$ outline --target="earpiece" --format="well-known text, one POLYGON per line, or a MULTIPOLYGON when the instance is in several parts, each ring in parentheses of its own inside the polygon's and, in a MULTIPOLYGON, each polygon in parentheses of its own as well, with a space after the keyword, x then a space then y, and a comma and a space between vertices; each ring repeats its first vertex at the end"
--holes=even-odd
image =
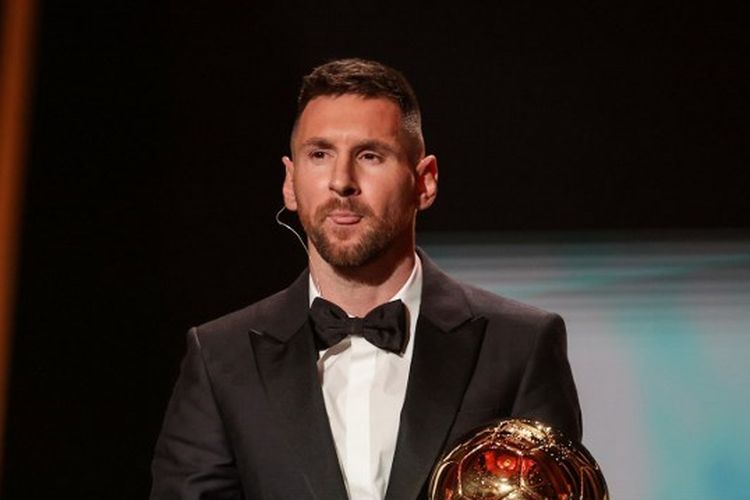
POLYGON ((295 235, 305 251, 309 259, 309 252, 306 244, 300 234, 293 228, 289 225, 280 220, 281 214, 286 210, 286 206, 282 206, 280 210, 276 213, 275 218, 277 224, 285 228, 290 231, 295 235))
MULTIPOLYGON (((306 244, 304 240, 298 232, 294 228, 280 220, 280 215, 286 210, 286 206, 282 206, 280 210, 276 213, 275 218, 277 224, 292 232, 296 237, 302 246, 306 253, 308 257, 308 262, 310 259, 310 255, 306 244)), ((310 262, 310 268, 309 270, 318 292, 322 298, 323 296, 323 291, 320 285, 312 271, 312 265, 310 262)))

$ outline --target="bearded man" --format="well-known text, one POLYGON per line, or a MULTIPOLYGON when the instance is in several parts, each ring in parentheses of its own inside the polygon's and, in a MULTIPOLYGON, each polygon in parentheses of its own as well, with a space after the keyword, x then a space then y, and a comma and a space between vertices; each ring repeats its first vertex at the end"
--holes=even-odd
POLYGON ((492 420, 511 416, 541 420, 580 441, 581 421, 578 399, 566 353, 565 327, 561 317, 451 280, 415 244, 416 213, 431 206, 437 196, 438 172, 436 157, 425 153, 419 107, 412 88, 400 72, 375 61, 345 58, 319 66, 303 79, 291 141, 291 158, 282 158, 286 174, 282 190, 285 208, 297 212, 308 238, 309 266, 289 288, 247 307, 189 331, 188 348, 166 415, 153 460, 152 499, 234 499, 405 500, 426 498, 427 478, 440 455, 465 433, 492 420))

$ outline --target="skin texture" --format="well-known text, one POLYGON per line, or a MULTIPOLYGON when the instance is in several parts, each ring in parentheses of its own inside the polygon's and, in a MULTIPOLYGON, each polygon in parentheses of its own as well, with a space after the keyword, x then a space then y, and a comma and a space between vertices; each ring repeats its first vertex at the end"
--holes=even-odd
POLYGON ((321 96, 310 101, 299 118, 292 142, 293 159, 282 158, 286 173, 282 191, 286 208, 297 212, 308 236, 311 273, 324 297, 340 305, 351 314, 362 316, 391 297, 406 281, 414 264, 416 214, 433 203, 437 193, 437 160, 433 155, 423 156, 415 166, 409 162, 407 144, 402 128, 400 110, 394 102, 383 98, 365 98, 357 95, 346 94, 339 96, 321 96))

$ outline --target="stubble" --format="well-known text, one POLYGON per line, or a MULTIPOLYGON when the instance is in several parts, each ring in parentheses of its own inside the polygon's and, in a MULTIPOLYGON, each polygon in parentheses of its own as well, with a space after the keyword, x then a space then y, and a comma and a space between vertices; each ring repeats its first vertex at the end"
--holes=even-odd
POLYGON ((332 198, 323 205, 317 208, 310 218, 300 211, 300 219, 308 236, 322 258, 332 266, 342 268, 353 268, 362 266, 372 262, 385 253, 400 233, 404 230, 407 223, 405 211, 399 214, 386 213, 383 217, 377 216, 369 206, 362 202, 350 198, 344 199, 332 198), (351 212, 361 216, 361 220, 357 225, 362 224, 363 227, 328 227, 326 223, 328 216, 336 210, 351 212))

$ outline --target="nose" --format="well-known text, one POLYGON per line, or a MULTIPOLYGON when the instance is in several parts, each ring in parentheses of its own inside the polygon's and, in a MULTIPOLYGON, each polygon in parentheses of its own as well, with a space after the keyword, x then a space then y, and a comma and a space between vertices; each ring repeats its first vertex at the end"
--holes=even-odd
POLYGON ((359 188, 356 180, 355 167, 352 161, 345 157, 341 157, 336 161, 332 171, 329 183, 329 189, 342 197, 346 197, 353 196, 359 193, 359 188))

